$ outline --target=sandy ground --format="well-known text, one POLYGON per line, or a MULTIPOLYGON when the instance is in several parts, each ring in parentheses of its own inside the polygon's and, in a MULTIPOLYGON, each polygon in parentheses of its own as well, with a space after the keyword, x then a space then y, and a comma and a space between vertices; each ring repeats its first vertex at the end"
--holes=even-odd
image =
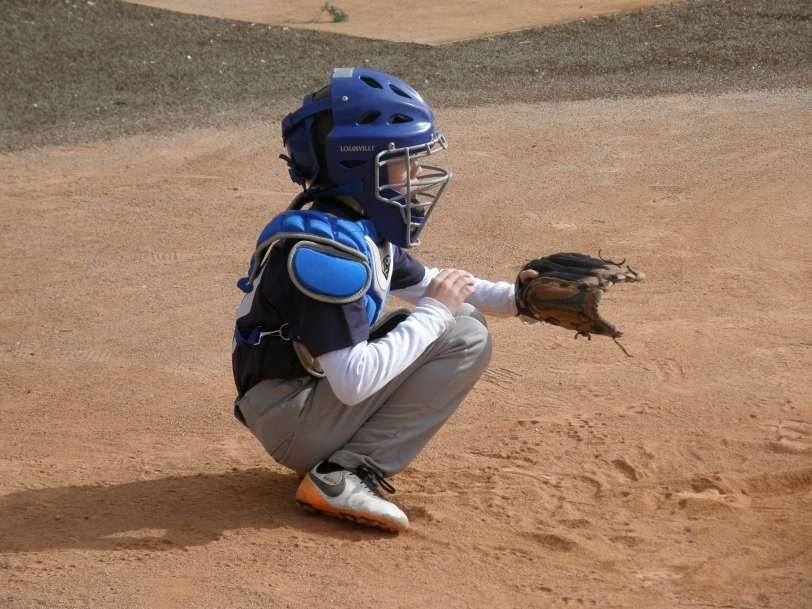
POLYGON ((797 3, 693 2, 477 41, 430 48, 222 23, 100 0, 94 4, 8 3, 0 11, 0 263, 0 607, 579 607, 808 608, 812 592, 812 107, 808 9, 797 3), (485 278, 510 280, 527 258, 561 250, 625 257, 649 276, 642 284, 615 286, 602 302, 603 313, 624 330, 629 359, 608 339, 578 340, 554 326, 526 328, 515 320, 493 320, 494 357, 489 369, 456 414, 407 471, 393 479, 396 501, 411 516, 411 531, 396 536, 301 511, 292 499, 299 480, 273 462, 231 414, 230 336, 239 289, 257 231, 296 194, 281 161, 276 112, 324 77, 331 53, 349 65, 356 61, 401 74, 425 92, 451 145, 440 161, 455 174, 415 253, 426 265, 463 267, 485 278), (204 62, 185 59, 196 39, 219 42, 197 50, 204 62), (308 72, 281 79, 288 61, 300 61, 308 72))
POLYGON ((491 366, 456 415, 407 471, 394 479, 397 501, 412 517, 412 529, 399 537, 303 512, 292 501, 298 479, 274 464, 229 412, 233 393, 228 352, 232 316, 241 296, 233 283, 244 271, 254 235, 293 193, 263 126, 139 136, 84 147, 30 150, 0 157, 0 204, 3 208, 0 331, 0 604, 6 607, 60 606, 129 607, 488 607, 807 607, 812 593, 812 342, 810 216, 812 205, 812 91, 802 91, 498 106, 443 111, 437 118, 452 145, 444 161, 456 174, 426 233, 419 257, 428 265, 462 266, 483 277, 508 280, 527 257, 562 249, 624 256, 649 275, 644 284, 615 287, 603 302, 606 315, 626 331, 627 359, 610 340, 574 341, 570 333, 548 326, 528 329, 513 319, 492 322, 495 352, 491 366))
POLYGON ((512 0, 508 2, 495 2, 491 0, 412 0, 408 3, 390 2, 370 2, 366 0, 339 0, 335 3, 321 3, 314 0, 130 0, 138 4, 192 14, 342 34, 366 38, 434 45, 475 38, 595 16, 622 12, 669 3, 673 0, 512 0))

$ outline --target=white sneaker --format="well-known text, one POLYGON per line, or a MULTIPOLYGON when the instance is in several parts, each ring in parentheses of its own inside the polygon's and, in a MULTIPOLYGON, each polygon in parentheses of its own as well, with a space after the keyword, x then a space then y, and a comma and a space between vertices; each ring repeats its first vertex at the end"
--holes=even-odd
POLYGON ((296 501, 308 511, 318 512, 395 532, 405 531, 409 525, 407 516, 396 506, 383 498, 376 486, 380 485, 394 493, 394 488, 381 478, 366 468, 360 468, 357 473, 343 469, 336 465, 326 462, 322 462, 311 470, 300 484, 296 494, 296 501))

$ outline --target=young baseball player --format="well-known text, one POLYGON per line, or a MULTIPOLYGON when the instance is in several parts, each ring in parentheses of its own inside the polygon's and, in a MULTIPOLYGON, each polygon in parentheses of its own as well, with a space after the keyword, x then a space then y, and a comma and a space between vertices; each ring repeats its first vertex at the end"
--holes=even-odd
POLYGON ((291 178, 304 188, 285 212, 273 219, 260 234, 247 276, 238 283, 246 294, 239 308, 232 347, 234 375, 238 393, 234 412, 277 462, 304 475, 295 497, 304 508, 397 532, 408 528, 408 517, 378 491, 395 492, 386 479, 404 470, 458 407, 490 362, 491 344, 483 314, 504 317, 517 315, 513 283, 493 283, 475 278, 464 270, 427 268, 410 256, 452 173, 429 163, 448 146, 442 134, 436 132, 433 113, 421 96, 407 84, 391 76, 366 69, 334 68, 328 86, 304 98, 303 106, 283 119, 282 132, 291 178), (416 308, 383 312, 390 293, 412 304, 416 308))

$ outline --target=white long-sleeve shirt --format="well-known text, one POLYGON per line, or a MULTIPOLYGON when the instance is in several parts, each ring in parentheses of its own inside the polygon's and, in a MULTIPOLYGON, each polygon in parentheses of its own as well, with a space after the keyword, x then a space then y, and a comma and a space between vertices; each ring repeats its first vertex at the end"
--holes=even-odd
MULTIPOLYGON (((404 289, 393 291, 392 294, 416 306, 412 314, 384 337, 374 342, 364 341, 353 346, 323 354, 319 358, 319 362, 334 393, 344 403, 350 405, 357 404, 377 392, 412 364, 428 346, 448 330, 455 326, 455 318, 443 304, 424 295, 427 287, 440 270, 427 268, 423 280, 419 283, 404 289)), ((499 317, 509 317, 517 314, 514 297, 514 285, 506 282, 493 282, 474 278, 475 292, 464 301, 474 306, 484 314, 499 317)))

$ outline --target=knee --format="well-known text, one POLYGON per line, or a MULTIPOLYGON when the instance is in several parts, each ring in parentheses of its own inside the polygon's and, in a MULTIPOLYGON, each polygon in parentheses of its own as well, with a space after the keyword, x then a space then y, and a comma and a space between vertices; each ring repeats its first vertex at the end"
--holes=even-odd
POLYGON ((474 319, 487 329, 487 322, 485 317, 477 308, 472 305, 464 302, 459 308, 455 317, 459 318, 462 317, 469 317, 474 319))
POLYGON ((492 344, 491 337, 486 325, 479 321, 478 317, 483 317, 479 311, 474 309, 477 315, 462 316, 457 319, 457 329, 464 338, 467 344, 467 348, 474 361, 472 368, 477 369, 480 374, 486 369, 491 359, 492 351, 492 344))

